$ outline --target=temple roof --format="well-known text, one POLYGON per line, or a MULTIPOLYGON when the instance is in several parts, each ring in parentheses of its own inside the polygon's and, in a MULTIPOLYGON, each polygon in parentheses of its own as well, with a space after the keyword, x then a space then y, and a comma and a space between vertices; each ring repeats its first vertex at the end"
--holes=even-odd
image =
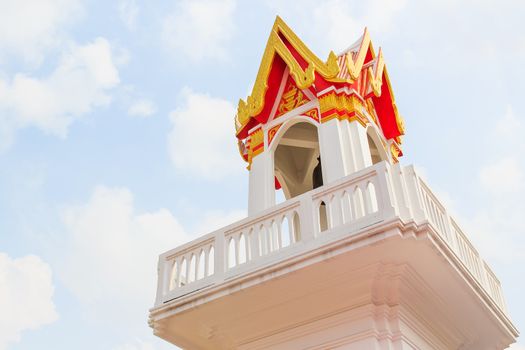
POLYGON ((325 62, 317 57, 286 24, 281 18, 277 16, 267 43, 251 95, 246 100, 240 99, 235 120, 236 134, 239 139, 246 138, 250 129, 259 124, 264 124, 268 119, 274 102, 277 97, 279 86, 286 68, 298 88, 304 90, 309 89, 315 96, 319 97, 332 87, 337 90, 346 87, 353 90, 362 100, 371 99, 386 139, 396 138, 404 133, 402 119, 398 113, 381 49, 375 54, 368 30, 365 28, 363 35, 353 44, 338 56, 331 50, 325 62))

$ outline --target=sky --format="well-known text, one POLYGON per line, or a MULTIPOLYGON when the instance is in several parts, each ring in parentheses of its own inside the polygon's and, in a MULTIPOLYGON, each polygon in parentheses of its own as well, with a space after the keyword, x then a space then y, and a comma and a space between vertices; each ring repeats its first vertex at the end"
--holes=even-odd
MULTIPOLYGON (((525 73, 525 5, 522 1, 380 0, 361 1, 209 0, 186 1, 0 0, 0 350, 57 349, 159 350, 175 348, 152 335, 146 320, 155 295, 157 254, 246 216, 248 174, 236 148, 233 120, 238 99, 249 95, 274 18, 278 14, 322 60, 333 50, 338 53, 354 42, 368 26, 374 46, 382 48, 400 113, 404 116, 406 128, 402 164, 415 164, 501 280, 509 312, 518 329, 525 331, 525 200, 525 108, 523 100, 525 73)), ((525 350, 525 340, 513 346, 513 350, 525 350)))

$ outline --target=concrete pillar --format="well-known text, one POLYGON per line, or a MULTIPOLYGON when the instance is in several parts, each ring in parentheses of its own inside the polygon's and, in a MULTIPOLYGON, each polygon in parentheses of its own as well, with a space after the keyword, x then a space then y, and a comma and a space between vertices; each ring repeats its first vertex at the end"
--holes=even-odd
POLYGON ((249 188, 248 215, 250 216, 255 214, 274 205, 275 203, 275 187, 273 163, 273 155, 267 149, 266 150, 253 158, 249 175, 249 188))
POLYGON ((352 159, 348 161, 354 166, 350 170, 348 174, 358 171, 372 165, 372 161, 365 127, 355 120, 350 122, 344 121, 347 127, 348 132, 350 141, 350 150, 349 154, 352 159))
POLYGON ((343 177, 347 174, 345 159, 343 155, 343 149, 341 139, 340 121, 335 118, 327 122, 320 124, 319 129, 319 133, 320 151, 322 164, 323 180, 324 184, 327 184, 343 177))

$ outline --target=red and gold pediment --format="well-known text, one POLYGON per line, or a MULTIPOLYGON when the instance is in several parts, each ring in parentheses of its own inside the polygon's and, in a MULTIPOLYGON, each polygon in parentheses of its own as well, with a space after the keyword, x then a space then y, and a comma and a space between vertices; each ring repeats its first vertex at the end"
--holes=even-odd
POLYGON ((283 91, 278 105, 275 114, 274 119, 279 117, 301 106, 310 101, 306 95, 298 88, 295 82, 291 76, 287 76, 289 77, 285 83, 283 91))

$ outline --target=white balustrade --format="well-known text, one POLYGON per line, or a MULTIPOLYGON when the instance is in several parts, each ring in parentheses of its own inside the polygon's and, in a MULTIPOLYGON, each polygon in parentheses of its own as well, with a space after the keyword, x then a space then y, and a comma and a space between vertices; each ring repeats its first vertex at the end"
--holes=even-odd
POLYGON ((443 240, 447 243, 448 247, 452 250, 474 278, 484 289, 491 297, 496 304, 504 311, 506 311, 505 305, 501 291, 501 284, 485 262, 483 261, 478 252, 453 218, 451 218, 444 207, 426 184, 418 177, 418 182, 419 187, 418 192, 421 196, 420 200, 422 204, 428 220, 443 240))
POLYGON ((386 220, 400 218, 414 221, 418 224, 428 222, 448 248, 453 252, 474 278, 501 309, 505 309, 500 283, 462 231, 427 185, 420 178, 412 167, 401 168, 382 162, 349 176, 296 197, 262 212, 258 216, 247 218, 161 255, 159 263, 158 304, 211 285, 221 283, 227 278, 254 270, 285 256, 304 253, 307 245, 301 244, 323 237, 330 239, 332 231, 350 235, 364 227, 386 220))
POLYGON ((373 171, 361 177, 355 178, 348 178, 343 183, 338 186, 329 187, 322 191, 313 194, 313 205, 315 209, 315 224, 314 231, 316 235, 345 224, 348 224, 379 212, 378 200, 376 188, 379 186, 377 172, 373 171))
POLYGON ((264 216, 240 226, 227 230, 224 235, 226 243, 227 269, 232 269, 243 264, 251 262, 274 252, 282 250, 295 244, 301 240, 300 223, 298 209, 299 205, 299 201, 292 201, 291 205, 281 206, 269 215, 264 216))
POLYGON ((162 290, 162 295, 158 295, 157 298, 161 298, 166 295, 175 290, 184 290, 194 284, 199 284, 203 281, 208 280, 215 274, 215 241, 214 236, 207 235, 207 236, 161 255, 159 265, 159 282, 163 282, 159 286, 159 291, 162 290))

